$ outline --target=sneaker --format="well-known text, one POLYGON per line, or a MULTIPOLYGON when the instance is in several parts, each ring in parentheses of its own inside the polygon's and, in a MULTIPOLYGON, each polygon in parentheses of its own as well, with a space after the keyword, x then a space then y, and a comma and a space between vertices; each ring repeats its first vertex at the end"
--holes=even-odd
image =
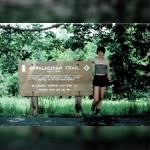
POLYGON ((100 109, 96 108, 95 111, 95 115, 98 115, 100 113, 100 109))

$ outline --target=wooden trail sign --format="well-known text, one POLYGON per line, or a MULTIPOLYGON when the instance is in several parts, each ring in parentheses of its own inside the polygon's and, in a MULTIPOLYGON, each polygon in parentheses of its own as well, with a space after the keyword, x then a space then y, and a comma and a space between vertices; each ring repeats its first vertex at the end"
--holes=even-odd
POLYGON ((86 61, 80 62, 82 61, 70 62, 57 62, 53 61, 45 62, 33 61, 35 62, 23 62, 19 63, 19 89, 20 95, 25 96, 85 96, 92 95, 93 91, 92 78, 93 78, 92 71, 92 62, 90 61, 86 61))

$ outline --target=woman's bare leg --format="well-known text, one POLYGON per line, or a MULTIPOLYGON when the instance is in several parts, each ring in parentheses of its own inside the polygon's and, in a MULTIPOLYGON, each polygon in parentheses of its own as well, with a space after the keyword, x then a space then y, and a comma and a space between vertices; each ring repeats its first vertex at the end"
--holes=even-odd
POLYGON ((100 87, 99 92, 99 100, 96 106, 97 109, 101 107, 103 96, 104 98, 105 92, 106 87, 100 87))
POLYGON ((92 106, 93 108, 96 107, 96 106, 99 101, 99 97, 100 93, 99 94, 100 90, 100 87, 98 86, 94 86, 94 99, 92 103, 92 106))

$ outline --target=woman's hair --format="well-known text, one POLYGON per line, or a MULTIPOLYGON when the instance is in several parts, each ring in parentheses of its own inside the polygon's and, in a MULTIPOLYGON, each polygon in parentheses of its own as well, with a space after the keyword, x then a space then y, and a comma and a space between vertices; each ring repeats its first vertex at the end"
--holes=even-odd
POLYGON ((97 55, 99 51, 103 52, 105 55, 105 48, 101 46, 98 46, 96 54, 97 52, 97 55))

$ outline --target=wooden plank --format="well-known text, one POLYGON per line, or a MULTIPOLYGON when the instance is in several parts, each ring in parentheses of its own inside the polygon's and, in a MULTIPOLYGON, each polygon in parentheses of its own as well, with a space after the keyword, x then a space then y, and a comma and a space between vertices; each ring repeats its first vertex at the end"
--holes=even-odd
POLYGON ((36 96, 31 96, 31 101, 30 105, 31 111, 32 116, 36 116, 38 113, 38 97, 36 96))
POLYGON ((19 90, 21 95, 24 96, 32 96, 33 91, 34 92, 34 96, 64 96, 69 96, 86 95, 90 95, 93 93, 93 89, 92 80, 93 79, 92 72, 92 63, 89 61, 85 62, 81 62, 77 61, 78 62, 23 62, 19 63, 19 90))

